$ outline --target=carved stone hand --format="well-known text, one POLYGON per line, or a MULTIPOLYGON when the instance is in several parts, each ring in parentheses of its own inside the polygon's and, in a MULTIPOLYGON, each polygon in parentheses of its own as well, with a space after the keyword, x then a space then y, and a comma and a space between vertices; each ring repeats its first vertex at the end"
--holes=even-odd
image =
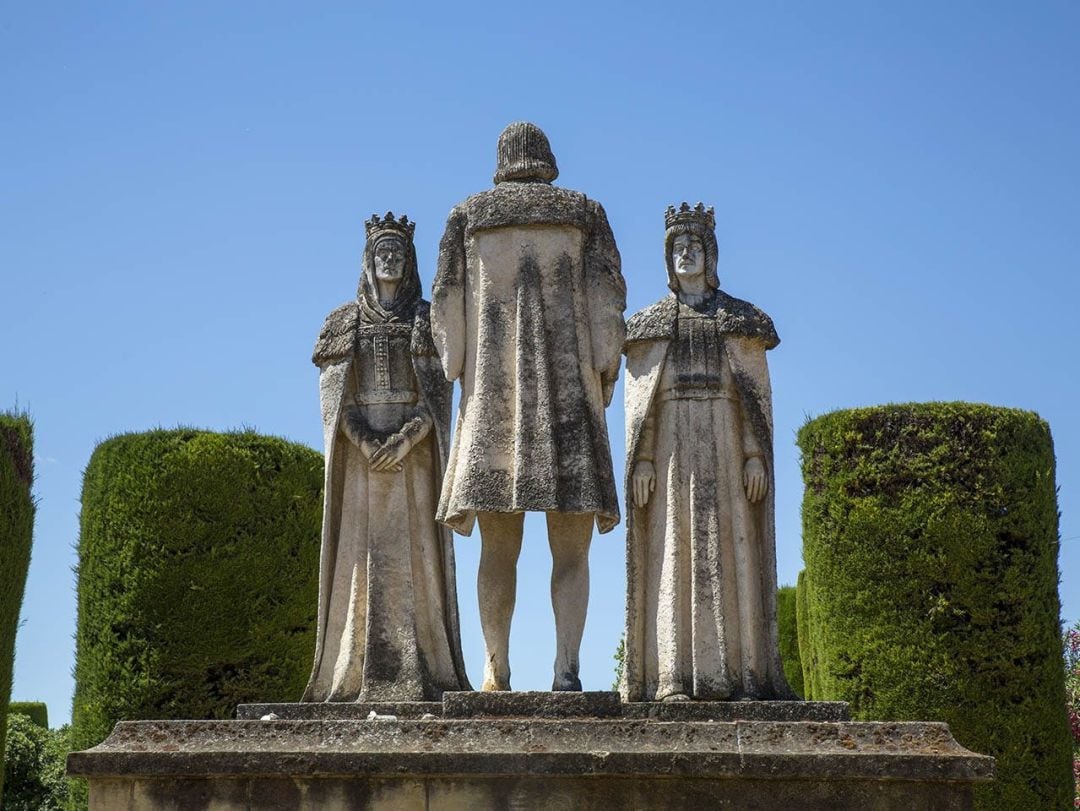
POLYGON ((635 463, 632 478, 632 483, 635 506, 640 508, 646 506, 650 496, 655 488, 655 474, 654 467, 651 461, 643 460, 635 463))
POLYGON ((768 491, 768 482, 761 458, 756 455, 747 459, 744 464, 743 478, 747 499, 752 503, 756 503, 762 500, 768 491))
POLYGON ((411 449, 412 445, 408 438, 404 436, 399 432, 391 435, 370 457, 371 468, 376 471, 401 471, 403 461, 411 449))

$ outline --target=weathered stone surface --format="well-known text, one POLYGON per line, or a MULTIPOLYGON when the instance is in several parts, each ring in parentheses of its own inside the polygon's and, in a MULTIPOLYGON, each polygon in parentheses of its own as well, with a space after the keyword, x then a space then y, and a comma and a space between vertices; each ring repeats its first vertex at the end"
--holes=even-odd
POLYGON ((510 690, 508 647, 524 512, 546 512, 553 562, 552 593, 557 639, 553 690, 580 690, 579 653, 588 600, 588 552, 594 522, 601 533, 618 525, 619 511, 605 416, 619 372, 624 331, 625 288, 619 254, 603 208, 582 193, 550 185, 559 172, 546 135, 534 123, 514 122, 499 137, 495 187, 471 196, 451 210, 441 242, 431 308, 432 335, 448 380, 461 380, 460 407, 439 504, 438 519, 466 536, 479 522, 482 548, 478 580, 479 607, 485 644, 484 690, 510 690))
POLYGON ((691 701, 687 702, 633 702, 622 705, 622 717, 627 718, 649 719, 659 721, 806 721, 826 722, 831 721, 851 721, 847 702, 782 701, 691 701))
POLYGON ((319 775, 456 774, 487 775, 539 774, 773 778, 893 779, 984 780, 991 776, 992 759, 972 753, 957 744, 944 723, 833 722, 658 722, 642 720, 424 720, 420 721, 163 721, 121 722, 99 747, 68 756, 69 773, 80 776, 319 775))
POLYGON ((492 692, 446 692, 443 697, 443 715, 447 718, 463 719, 488 717, 557 718, 618 718, 622 712, 622 706, 617 692, 552 692, 540 691, 508 692, 496 691, 492 692))
POLYGON ((418 719, 427 714, 442 716, 443 706, 440 702, 416 702, 337 702, 240 704, 237 709, 237 719, 242 720, 259 720, 272 713, 280 720, 366 720, 372 711, 381 716, 393 716, 400 719, 418 719))
POLYGON ((248 811, 272 809, 307 811, 355 811, 362 808, 377 811, 479 811, 483 809, 544 809, 548 811, 609 811, 615 809, 719 808, 746 811, 967 811, 972 808, 969 786, 961 783, 922 783, 906 781, 855 781, 666 779, 524 776, 493 779, 469 777, 444 777, 419 780, 382 778, 360 781, 331 777, 317 779, 292 777, 240 778, 100 780, 91 782, 90 808, 114 811, 147 811, 212 808, 216 811, 248 811))
MULTIPOLYGON (((69 774, 89 778, 91 810, 206 808, 223 809, 496 809, 522 807, 579 809, 704 807, 770 809, 970 809, 972 784, 990 779, 994 761, 961 748, 941 723, 661 722, 652 720, 488 719, 412 721, 185 721, 120 723, 101 746, 68 756, 69 774)), ((525 694, 538 707, 543 697, 525 694)))
POLYGON ((439 699, 444 690, 470 689, 461 655, 453 543, 449 531, 434 521, 449 443, 452 388, 443 375, 432 340, 428 304, 423 300, 413 241, 414 224, 389 212, 383 219, 375 215, 367 222, 362 274, 356 299, 334 310, 325 321, 312 358, 318 366, 326 464, 316 647, 312 673, 302 699, 309 702, 395 702, 439 699))
POLYGON ((619 718, 662 721, 849 721, 848 703, 840 701, 701 701, 620 703, 618 692, 527 692, 445 692, 441 701, 361 702, 332 702, 277 704, 242 704, 236 709, 239 720, 258 720, 270 714, 277 716, 276 720, 366 720, 370 714, 402 720, 418 720, 428 715, 438 718, 619 718))
POLYGON ((549 718, 634 719, 672 722, 677 721, 851 721, 847 702, 776 701, 694 702, 639 702, 622 704, 616 692, 501 692, 446 692, 441 702, 345 702, 244 704, 237 707, 238 720, 259 720, 272 713, 279 720, 335 721, 366 720, 372 711, 379 716, 392 716, 400 720, 418 720, 427 715, 449 719, 488 718, 549 718))
POLYGON ((772 403, 766 353, 780 342, 771 320, 760 310, 719 290, 714 210, 685 203, 666 212, 665 255, 670 296, 632 316, 627 326, 626 429, 627 467, 627 588, 625 654, 620 689, 626 701, 757 699, 795 699, 782 671, 777 640, 772 403))

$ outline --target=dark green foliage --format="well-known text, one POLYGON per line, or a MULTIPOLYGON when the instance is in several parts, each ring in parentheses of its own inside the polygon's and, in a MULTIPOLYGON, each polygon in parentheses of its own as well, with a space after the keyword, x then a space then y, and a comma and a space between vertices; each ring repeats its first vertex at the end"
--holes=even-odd
POLYGON ((809 641, 810 637, 809 626, 808 592, 805 569, 798 574, 796 589, 796 614, 797 636, 800 664, 802 672, 803 698, 807 700, 816 700, 813 685, 815 671, 813 665, 813 656, 809 641))
POLYGON ((1058 619, 1058 523, 1052 442, 1047 424, 1030 412, 959 403, 930 403, 839 411, 810 421, 799 432, 805 488, 803 509, 805 620, 804 665, 814 672, 809 692, 815 699, 848 700, 857 719, 947 720, 957 740, 970 749, 997 757, 997 780, 976 792, 981 809, 1065 808, 1072 797, 1069 738, 1063 706, 1064 686, 1058 619))
POLYGON ((6 754, 4 764, 5 779, 0 807, 7 811, 58 811, 64 807, 68 799, 68 784, 64 776, 65 763, 68 752, 69 726, 56 730, 50 730, 37 724, 28 715, 12 714, 9 718, 6 735, 6 754))
POLYGON ((777 612, 778 636, 782 665, 789 684, 798 696, 804 696, 804 689, 802 667, 800 657, 796 610, 796 588, 792 586, 781 586, 777 592, 777 612))
MULTIPOLYGON (((0 733, 4 730, 13 675, 16 633, 30 559, 35 506, 31 491, 33 476, 33 444, 32 425, 26 414, 0 413, 0 733)), ((0 762, 3 762, 5 737, 0 734, 0 762)), ((3 786, 3 772, 0 770, 0 792, 3 786)))
POLYGON ((47 705, 43 702, 11 702, 8 709, 9 715, 14 714, 20 714, 25 716, 42 728, 48 728, 48 718, 47 705))
POLYGON ((78 616, 73 727, 75 749, 97 745, 120 719, 230 718, 239 702, 299 700, 310 670, 314 645, 323 476, 321 455, 306 447, 249 432, 228 434, 183 429, 116 436, 97 447, 86 469, 83 486, 78 576, 78 616))

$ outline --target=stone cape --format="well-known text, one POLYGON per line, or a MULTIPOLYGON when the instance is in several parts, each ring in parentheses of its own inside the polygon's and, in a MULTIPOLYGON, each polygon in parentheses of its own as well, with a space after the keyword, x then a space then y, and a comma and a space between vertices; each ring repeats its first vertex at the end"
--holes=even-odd
POLYGON ((617 379, 624 328, 625 288, 617 249, 602 207, 581 193, 540 183, 504 181, 492 189, 470 197, 451 212, 441 244, 432 300, 433 336, 448 378, 462 382, 461 404, 439 508, 439 518, 461 534, 470 534, 477 513, 538 511, 594 514, 599 531, 608 532, 620 522, 605 416, 605 394, 617 379))
MULTIPOLYGON (((385 584, 375 580, 367 583, 370 615, 365 630, 378 638, 364 638, 365 650, 358 653, 380 672, 371 682, 383 684, 383 698, 405 699, 439 698, 430 694, 435 669, 441 669, 445 689, 469 689, 460 646, 454 559, 451 534, 445 528, 432 524, 431 531, 437 535, 429 577, 411 587, 434 590, 443 612, 435 611, 431 624, 443 623, 445 627, 433 635, 446 641, 435 652, 422 650, 431 633, 403 627, 415 605, 386 597, 393 591, 379 591, 385 584), (442 668, 433 668, 424 655, 436 656, 442 668)), ((364 326, 359 301, 352 301, 334 310, 325 321, 313 354, 313 362, 320 367, 320 399, 326 452, 323 531, 320 570, 316 647, 312 674, 304 695, 304 701, 322 701, 330 699, 332 662, 324 662, 328 629, 343 618, 330 616, 339 546, 342 536, 342 515, 348 466, 360 464, 360 452, 341 431, 341 412, 355 386, 353 373, 359 336, 364 326)), ((430 489, 432 514, 446 459, 451 407, 450 391, 431 340, 428 303, 420 299, 395 327, 409 329, 408 350, 420 401, 433 419, 430 489)), ((401 516, 402 525, 409 527, 414 515, 401 516)), ((405 475, 409 474, 410 458, 405 458, 405 475)), ((368 573, 380 576, 377 566, 368 573)), ((405 483, 412 493, 417 487, 405 483)))
MULTIPOLYGON (((719 482, 743 475, 741 454, 733 473, 725 458, 705 464, 719 479, 705 495, 691 494, 688 482, 668 484, 678 492, 664 492, 660 481, 648 505, 637 509, 633 503, 632 475, 646 421, 676 337, 680 304, 674 293, 631 317, 627 323, 626 357, 627 537, 626 655, 620 688, 626 701, 653 699, 658 677, 648 663, 655 654, 648 654, 649 589, 655 591, 659 576, 656 550, 647 536, 645 521, 659 501, 664 512, 683 499, 707 498, 712 505, 720 496, 719 482)), ((727 591, 738 590, 737 575, 719 563, 692 563, 693 580, 680 586, 683 590, 704 589, 703 605, 692 592, 688 605, 695 624, 703 610, 713 621, 712 632, 725 652, 710 651, 699 671, 697 643, 688 661, 693 661, 693 681, 706 697, 717 698, 730 690, 730 697, 793 698, 782 671, 776 637, 776 568, 772 486, 763 500, 749 507, 749 515, 757 531, 760 579, 754 588, 762 594, 763 639, 751 630, 755 652, 764 662, 764 673, 730 673, 732 681, 727 681, 728 659, 746 641, 737 632, 728 639, 731 617, 725 621, 718 613, 727 591)), ((699 314, 713 321, 726 361, 724 375, 730 374, 741 408, 771 478, 773 455, 771 393, 764 352, 780 343, 772 322, 758 307, 717 290, 699 314)), ((713 549, 714 539, 701 552, 716 555, 718 561, 726 560, 723 549, 713 549)), ((682 431, 687 426, 657 425, 657 434, 682 431)), ((672 639, 657 639, 654 644, 676 644, 672 639)), ((725 441, 722 437, 712 437, 719 449, 725 441)), ((688 683, 681 692, 695 693, 688 683)), ((708 401, 700 401, 697 408, 707 408, 708 401)), ((666 482, 666 468, 659 475, 666 482)), ((670 550, 663 554, 683 554, 670 550)))

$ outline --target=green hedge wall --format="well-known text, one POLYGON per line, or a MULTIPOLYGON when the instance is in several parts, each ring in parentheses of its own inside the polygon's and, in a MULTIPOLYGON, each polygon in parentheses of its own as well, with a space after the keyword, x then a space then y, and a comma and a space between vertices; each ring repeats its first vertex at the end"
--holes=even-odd
POLYGON ((1067 808, 1072 798, 1069 737, 1066 725, 1057 586, 1058 526, 1053 445, 1047 424, 1031 412, 962 403, 889 405, 836 412, 809 421, 798 433, 805 486, 803 514, 805 617, 810 655, 802 660, 813 671, 810 692, 814 699, 848 700, 859 719, 944 720, 964 747, 997 757, 997 780, 977 790, 978 807, 989 809, 1067 808))
POLYGON ((800 657, 796 609, 796 586, 781 586, 777 592, 777 615, 779 643, 782 666, 789 684, 798 696, 804 696, 803 672, 800 657))
MULTIPOLYGON (((0 413, 0 765, 3 765, 6 722, 14 669, 15 640, 30 559, 35 506, 31 491, 33 479, 33 432, 31 420, 25 414, 0 413)), ((3 769, 0 767, 0 797, 3 789, 3 769)))
POLYGON ((314 647, 323 475, 322 455, 306 447, 250 432, 223 434, 182 429, 116 436, 97 446, 84 474, 78 565, 78 616, 72 741, 76 750, 98 744, 120 719, 233 717, 238 702, 299 700, 310 670, 314 647))
POLYGON ((37 725, 45 729, 49 729, 47 706, 44 702, 11 702, 8 709, 9 715, 18 714, 26 716, 37 725))
POLYGON ((802 697, 806 700, 816 700, 814 687, 815 673, 813 662, 813 653, 810 643, 808 596, 808 588, 805 569, 798 574, 796 589, 796 614, 797 638, 802 675, 801 680, 803 687, 802 697))

